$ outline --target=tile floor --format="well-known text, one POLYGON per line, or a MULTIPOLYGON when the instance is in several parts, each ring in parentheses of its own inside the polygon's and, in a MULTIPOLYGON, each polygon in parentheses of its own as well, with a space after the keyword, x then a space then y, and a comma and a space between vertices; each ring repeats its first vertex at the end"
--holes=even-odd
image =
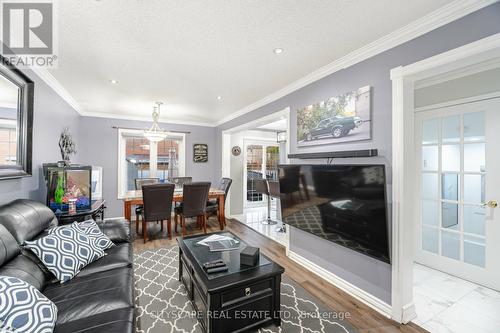
MULTIPOLYGON (((276 225, 265 225, 260 222, 267 218, 267 206, 258 206, 260 207, 245 208, 243 214, 233 215, 232 217, 244 223, 253 229, 265 236, 280 243, 281 245, 286 246, 287 239, 285 233, 279 232, 276 231, 277 227, 281 226, 281 221, 276 225)), ((273 202, 271 212, 271 218, 276 220, 276 215, 277 211, 275 202, 274 204, 273 202)))
POLYGON ((417 319, 413 321, 432 333, 500 333, 500 293, 424 266, 415 263, 414 270, 414 299, 416 307, 417 319))

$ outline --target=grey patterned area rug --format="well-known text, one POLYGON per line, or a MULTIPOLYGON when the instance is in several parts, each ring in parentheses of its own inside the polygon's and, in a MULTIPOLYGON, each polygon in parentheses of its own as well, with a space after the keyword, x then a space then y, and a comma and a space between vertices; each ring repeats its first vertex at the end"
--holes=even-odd
MULTIPOLYGON (((184 287, 178 280, 178 246, 140 251, 134 254, 134 264, 136 291, 137 325, 137 333, 173 332, 198 333, 203 332, 197 319, 184 287)), ((261 333, 273 332, 336 333, 353 333, 358 332, 345 320, 350 314, 333 311, 322 304, 305 290, 287 277, 283 275, 281 284, 282 322, 281 327, 270 325, 255 331, 261 333)))

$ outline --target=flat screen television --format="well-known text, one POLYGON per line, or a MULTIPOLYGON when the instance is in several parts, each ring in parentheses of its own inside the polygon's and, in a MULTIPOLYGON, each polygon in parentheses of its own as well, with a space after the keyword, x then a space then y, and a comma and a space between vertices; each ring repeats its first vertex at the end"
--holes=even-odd
POLYGON ((389 247, 385 169, 385 165, 278 165, 282 219, 287 224, 317 236, 370 256, 382 261, 390 263, 389 247))

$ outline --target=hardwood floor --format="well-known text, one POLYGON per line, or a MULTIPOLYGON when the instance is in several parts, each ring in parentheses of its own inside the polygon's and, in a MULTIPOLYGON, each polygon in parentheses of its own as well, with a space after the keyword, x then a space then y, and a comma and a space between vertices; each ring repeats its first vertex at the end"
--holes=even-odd
MULTIPOLYGON (((227 220, 227 229, 251 245, 260 248, 261 252, 285 268, 285 274, 291 279, 295 281, 314 296, 332 309, 350 314, 349 322, 358 329, 360 333, 389 333, 393 332, 412 333, 428 332, 413 323, 406 325, 401 325, 389 319, 355 299, 338 288, 294 262, 286 257, 285 248, 280 244, 269 239, 243 224, 235 220, 227 220)), ((176 245, 175 237, 171 240, 167 239, 166 231, 160 231, 160 225, 153 223, 149 223, 148 230, 151 240, 144 244, 141 236, 136 238, 134 245, 134 250, 141 250, 176 245)), ((208 232, 220 231, 217 221, 213 217, 209 221, 208 232)), ((202 233, 199 229, 195 227, 193 222, 187 225, 187 234, 202 233)), ((135 232, 135 223, 132 228, 135 232)))

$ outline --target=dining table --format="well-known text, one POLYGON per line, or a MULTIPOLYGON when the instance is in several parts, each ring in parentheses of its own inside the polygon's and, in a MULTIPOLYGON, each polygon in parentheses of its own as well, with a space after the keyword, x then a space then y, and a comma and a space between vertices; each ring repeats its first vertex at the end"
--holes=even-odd
MULTIPOLYGON (((131 222, 132 210, 132 206, 143 205, 142 190, 132 190, 126 192, 121 199, 124 203, 124 218, 131 222)), ((218 203, 218 219, 221 230, 223 230, 225 225, 225 214, 224 201, 225 191, 214 188, 210 188, 209 192, 208 199, 217 199, 218 203)), ((183 192, 182 188, 174 189, 173 202, 182 202, 184 198, 183 197, 183 192)))

